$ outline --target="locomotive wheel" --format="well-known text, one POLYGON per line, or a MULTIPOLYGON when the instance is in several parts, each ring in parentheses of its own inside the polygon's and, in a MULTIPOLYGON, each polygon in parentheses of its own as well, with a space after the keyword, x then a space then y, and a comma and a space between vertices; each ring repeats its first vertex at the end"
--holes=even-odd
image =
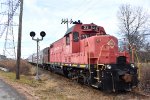
POLYGON ((63 70, 64 76, 68 78, 68 75, 69 73, 66 67, 63 67, 63 70))
POLYGON ((84 84, 84 77, 82 76, 78 76, 77 82, 81 84, 84 84))

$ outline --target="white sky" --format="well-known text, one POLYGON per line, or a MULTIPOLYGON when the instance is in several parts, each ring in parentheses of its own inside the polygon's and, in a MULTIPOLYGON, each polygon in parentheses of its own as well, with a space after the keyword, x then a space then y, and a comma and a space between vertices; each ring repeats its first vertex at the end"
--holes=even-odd
MULTIPOLYGON (((46 37, 44 37, 44 40, 40 42, 40 48, 42 49, 48 46, 53 42, 60 38, 65 34, 66 30, 66 25, 62 24, 61 23, 61 19, 64 18, 73 19, 74 21, 81 20, 81 22, 86 23, 94 23, 105 28, 105 31, 109 34, 116 36, 117 36, 118 31, 119 31, 117 27, 118 22, 117 19, 117 12, 121 4, 125 4, 127 3, 136 6, 140 6, 147 10, 149 13, 150 11, 150 0, 24 0, 23 20, 22 41, 22 58, 26 58, 27 57, 33 53, 36 52, 36 42, 32 40, 29 34, 31 31, 35 31, 37 34, 36 36, 40 37, 40 35, 39 35, 41 31, 45 31, 46 33, 46 37)), ((5 34, 4 34, 2 38, 0 40, 0 54, 4 53, 3 52, 3 49, 5 34)), ((14 32, 15 38, 15 44, 17 48, 17 33, 18 29, 14 28, 15 34, 14 32)), ((6 0, 0 0, 0 2, 6 2, 6 0)), ((70 27, 73 25, 69 25, 70 27)), ((0 31, 1 33, 1 28, 0 31)))

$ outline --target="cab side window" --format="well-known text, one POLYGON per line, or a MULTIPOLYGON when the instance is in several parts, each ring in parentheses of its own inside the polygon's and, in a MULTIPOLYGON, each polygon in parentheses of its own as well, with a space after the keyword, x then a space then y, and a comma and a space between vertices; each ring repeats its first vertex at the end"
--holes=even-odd
POLYGON ((74 42, 78 42, 79 40, 79 33, 77 32, 73 32, 73 40, 74 42))

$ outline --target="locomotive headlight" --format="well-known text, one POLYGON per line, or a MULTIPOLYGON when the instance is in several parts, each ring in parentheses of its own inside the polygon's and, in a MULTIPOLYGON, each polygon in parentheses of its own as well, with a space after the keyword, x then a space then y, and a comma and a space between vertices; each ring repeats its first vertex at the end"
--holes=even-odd
POLYGON ((135 65, 133 64, 130 65, 132 66, 130 67, 135 68, 135 65))
POLYGON ((108 69, 111 69, 111 65, 106 65, 107 70, 108 69))

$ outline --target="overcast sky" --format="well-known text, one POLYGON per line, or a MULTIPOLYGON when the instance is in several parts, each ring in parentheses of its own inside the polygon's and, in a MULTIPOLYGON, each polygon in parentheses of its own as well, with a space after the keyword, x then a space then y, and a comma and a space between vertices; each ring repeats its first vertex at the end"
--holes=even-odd
MULTIPOLYGON (((42 49, 48 46, 53 42, 57 40, 63 36, 65 34, 66 30, 66 25, 60 23, 62 18, 66 18, 71 19, 75 21, 78 20, 82 20, 80 21, 87 24, 90 23, 94 23, 105 28, 105 31, 109 34, 116 36, 117 36, 118 32, 118 26, 117 28, 118 23, 117 18, 117 12, 121 4, 130 4, 136 6, 140 6, 142 7, 149 12, 150 12, 150 0, 24 0, 23 20, 22 41, 22 58, 25 58, 32 54, 32 53, 36 52, 36 42, 32 40, 29 34, 31 31, 35 31, 38 37, 40 38, 40 35, 39 35, 41 31, 45 31, 46 33, 46 37, 44 37, 44 40, 40 42, 40 49, 42 49)), ((5 34, 3 34, 3 36, 0 40, 0 54, 2 54, 3 50, 5 34)), ((15 44, 17 48, 17 28, 14 28, 15 44)), ((4 7, 5 6, 1 6, 0 11, 1 12, 4 7)), ((6 2, 6 0, 0 0, 0 2, 6 2)), ((16 15, 14 19, 19 18, 16 15)), ((69 25, 70 28, 73 25, 69 25)), ((2 30, 0 27, 0 31, 2 30)))

